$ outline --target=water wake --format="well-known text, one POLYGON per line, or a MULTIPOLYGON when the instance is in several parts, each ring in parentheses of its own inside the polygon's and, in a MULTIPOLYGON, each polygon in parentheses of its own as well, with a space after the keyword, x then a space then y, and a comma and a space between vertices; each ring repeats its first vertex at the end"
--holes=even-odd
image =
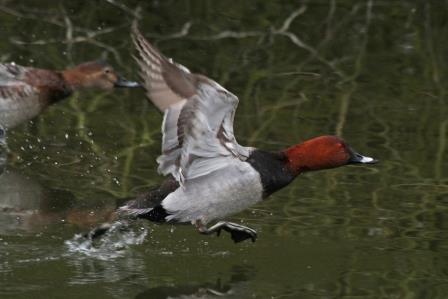
POLYGON ((143 243, 148 233, 148 229, 144 227, 134 228, 126 226, 123 222, 115 222, 104 236, 98 239, 93 240, 82 234, 76 234, 72 239, 65 241, 69 253, 83 256, 96 258, 102 260, 107 260, 125 256, 128 252, 128 248, 132 245, 138 245, 143 243))

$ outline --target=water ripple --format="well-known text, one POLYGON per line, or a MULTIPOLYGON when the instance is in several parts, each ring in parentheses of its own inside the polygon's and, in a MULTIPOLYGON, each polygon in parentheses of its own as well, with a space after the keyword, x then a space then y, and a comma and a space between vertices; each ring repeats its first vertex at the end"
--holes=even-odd
POLYGON ((128 248, 132 245, 138 245, 143 243, 148 233, 148 229, 144 227, 134 228, 129 228, 125 231, 122 230, 123 224, 119 222, 116 222, 107 233, 98 240, 92 240, 80 234, 76 234, 72 239, 65 241, 65 245, 67 246, 69 254, 81 255, 82 256, 94 258, 102 260, 107 260, 125 256, 128 248))

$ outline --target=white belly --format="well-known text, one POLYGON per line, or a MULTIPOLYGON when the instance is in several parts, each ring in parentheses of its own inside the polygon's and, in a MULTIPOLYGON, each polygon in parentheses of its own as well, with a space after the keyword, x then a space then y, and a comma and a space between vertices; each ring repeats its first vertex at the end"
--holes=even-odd
POLYGON ((216 171, 206 176, 186 182, 185 186, 179 188, 164 199, 162 205, 170 215, 166 220, 173 220, 181 222, 193 222, 200 219, 204 224, 215 219, 221 219, 226 216, 239 212, 261 201, 263 190, 259 173, 252 168, 249 163, 243 162, 237 159, 229 158, 229 165, 225 168, 216 171))

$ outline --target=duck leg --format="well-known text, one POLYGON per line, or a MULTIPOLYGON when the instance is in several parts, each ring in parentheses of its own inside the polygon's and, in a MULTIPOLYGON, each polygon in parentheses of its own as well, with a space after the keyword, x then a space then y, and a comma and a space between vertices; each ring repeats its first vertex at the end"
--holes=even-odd
POLYGON ((104 223, 96 227, 87 233, 84 233, 83 236, 85 238, 92 240, 96 239, 102 236, 108 232, 112 227, 112 224, 110 223, 104 223))
POLYGON ((83 237, 87 239, 92 241, 101 239, 104 236, 108 233, 111 233, 117 231, 122 233, 128 231, 130 226, 130 223, 124 220, 119 220, 114 222, 110 223, 109 222, 101 224, 88 232, 82 234, 83 237))
POLYGON ((221 221, 217 223, 209 228, 203 225, 201 221, 197 221, 196 226, 201 234, 209 235, 215 233, 219 236, 222 230, 230 233, 232 240, 236 243, 242 242, 247 239, 251 239, 254 243, 256 241, 257 235, 256 231, 248 227, 244 226, 234 223, 221 221))

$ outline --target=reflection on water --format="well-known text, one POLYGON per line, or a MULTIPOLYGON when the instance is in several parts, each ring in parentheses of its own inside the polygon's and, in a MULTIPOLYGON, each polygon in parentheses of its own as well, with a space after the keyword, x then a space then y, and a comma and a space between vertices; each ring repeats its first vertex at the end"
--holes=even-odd
POLYGON ((240 297, 247 287, 247 281, 256 274, 254 272, 250 267, 233 266, 230 272, 231 276, 228 278, 219 277, 214 284, 209 282, 200 284, 194 284, 192 283, 184 285, 164 286, 159 286, 148 289, 136 295, 134 299, 143 299, 147 298, 156 299, 166 299, 170 298, 174 299, 179 298, 191 299, 196 298, 214 298, 218 297, 225 298, 240 298, 240 297))
POLYGON ((14 172, 10 172, 9 170, 3 169, 0 175, 0 194, 2 194, 0 200, 1 218, 1 229, 7 232, 9 224, 13 230, 15 224, 16 225, 23 223, 24 227, 28 226, 29 227, 31 223, 27 220, 23 221, 18 215, 22 213, 26 217, 27 214, 31 215, 34 211, 39 210, 40 202, 44 196, 43 188, 33 180, 14 172), (17 217, 17 223, 11 220, 17 217))
POLYGON ((112 256, 106 253, 102 259, 98 259, 94 254, 90 256, 94 258, 85 258, 73 255, 66 256, 68 265, 71 267, 73 272, 68 283, 71 285, 86 285, 94 283, 112 283, 127 280, 131 277, 135 279, 134 283, 140 283, 144 284, 145 280, 146 265, 143 261, 144 257, 141 253, 128 251, 121 255, 122 259, 116 259, 117 255, 112 256))
POLYGON ((49 225, 75 225, 81 228, 86 228, 107 217, 107 215, 115 209, 115 205, 108 204, 95 207, 85 207, 79 204, 74 195, 70 192, 65 190, 51 189, 44 188, 39 182, 14 170, 4 167, 0 175, 0 234, 5 235, 12 235, 22 232, 26 232, 31 233, 40 231, 49 225))

